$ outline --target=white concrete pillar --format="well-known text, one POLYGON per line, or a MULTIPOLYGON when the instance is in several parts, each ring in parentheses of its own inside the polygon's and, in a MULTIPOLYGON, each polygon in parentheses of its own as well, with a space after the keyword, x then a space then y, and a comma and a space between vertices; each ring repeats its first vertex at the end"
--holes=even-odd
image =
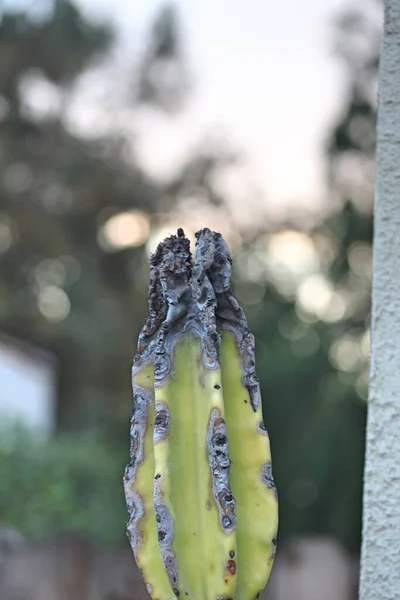
POLYGON ((364 493, 363 539, 362 547, 360 600, 394 600, 400 598, 400 0, 385 0, 384 29, 379 73, 375 211, 372 298, 371 350, 370 384, 364 493))

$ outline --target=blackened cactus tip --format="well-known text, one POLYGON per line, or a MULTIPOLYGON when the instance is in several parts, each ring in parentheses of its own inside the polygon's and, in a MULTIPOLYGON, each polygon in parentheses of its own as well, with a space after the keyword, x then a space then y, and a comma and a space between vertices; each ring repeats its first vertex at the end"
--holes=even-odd
POLYGON ((212 232, 208 227, 204 227, 195 233, 195 237, 197 240, 202 236, 215 233, 216 232, 212 232))

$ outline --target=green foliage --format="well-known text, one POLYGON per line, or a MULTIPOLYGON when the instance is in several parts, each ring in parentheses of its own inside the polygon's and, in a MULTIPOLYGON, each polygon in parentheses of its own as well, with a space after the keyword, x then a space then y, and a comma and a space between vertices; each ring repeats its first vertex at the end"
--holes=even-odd
MULTIPOLYGON (((348 266, 339 269, 341 253, 346 254, 344 245, 338 245, 326 281, 332 285, 336 299, 342 294, 348 303, 343 314, 320 316, 302 306, 299 290, 302 283, 313 276, 305 274, 297 286, 293 284, 292 292, 284 288, 290 278, 275 279, 266 268, 264 276, 257 274, 257 285, 263 296, 255 303, 251 295, 241 294, 245 280, 249 285, 247 292, 252 289, 250 264, 257 259, 257 244, 253 244, 251 252, 247 256, 245 272, 237 264, 236 285, 251 327, 256 336, 257 368, 262 388, 264 417, 271 439, 274 473, 279 494, 281 514, 279 532, 280 541, 297 534, 314 533, 337 535, 354 553, 359 550, 361 523, 362 477, 366 410, 367 338, 366 329, 368 325, 370 280, 367 274, 352 281, 348 266), (357 303, 351 308, 352 287, 357 288, 357 303)), ((359 242, 370 248, 370 218, 365 237, 360 235, 359 242)), ((357 223, 361 217, 350 208, 346 218, 357 223)), ((309 240, 315 239, 323 228, 317 228, 315 232, 310 232, 309 240)), ((339 219, 345 224, 346 214, 343 210, 339 219)), ((356 245, 357 237, 352 236, 351 243, 356 245)), ((321 265, 316 274, 321 275, 321 265)))
MULTIPOLYGON (((361 534, 361 519, 368 369, 368 348, 372 246, 373 155, 375 140, 376 100, 374 94, 378 60, 379 40, 377 20, 364 14, 349 11, 338 20, 337 38, 348 79, 348 92, 342 113, 330 132, 327 148, 327 164, 334 205, 319 225, 301 231, 316 252, 315 263, 307 273, 285 270, 285 261, 270 249, 269 242, 277 232, 263 232, 252 239, 248 247, 242 249, 236 259, 236 284, 251 327, 256 335, 258 368, 263 396, 265 421, 271 437, 274 471, 280 498, 280 541, 305 532, 337 536, 352 552, 359 553, 361 534), (327 312, 307 309, 302 301, 301 287, 310 275, 324 278, 333 299, 327 312)), ((298 225, 290 223, 282 227, 283 231, 299 233, 298 225)), ((317 299, 323 292, 316 285, 314 295, 317 299)))
POLYGON ((125 533, 125 504, 121 481, 125 458, 101 438, 88 435, 61 436, 50 440, 41 440, 22 429, 13 429, 0 437, 0 523, 16 527, 30 539, 41 538, 56 531, 83 531, 101 542, 109 544, 119 542, 125 533))

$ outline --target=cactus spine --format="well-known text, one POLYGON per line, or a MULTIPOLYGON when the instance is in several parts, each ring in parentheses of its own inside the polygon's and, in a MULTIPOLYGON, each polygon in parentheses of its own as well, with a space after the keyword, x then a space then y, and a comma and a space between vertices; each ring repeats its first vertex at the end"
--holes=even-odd
POLYGON ((131 460, 125 471, 125 490, 129 515, 128 533, 135 556, 153 600, 170 600, 174 595, 196 600, 253 600, 266 584, 274 560, 277 526, 277 497, 272 477, 269 441, 262 419, 259 385, 255 375, 254 338, 248 329, 245 316, 230 290, 231 261, 228 248, 220 235, 205 228, 197 234, 196 259, 192 260, 188 241, 181 230, 161 243, 150 261, 149 316, 141 333, 133 366, 134 412, 131 427, 131 460))

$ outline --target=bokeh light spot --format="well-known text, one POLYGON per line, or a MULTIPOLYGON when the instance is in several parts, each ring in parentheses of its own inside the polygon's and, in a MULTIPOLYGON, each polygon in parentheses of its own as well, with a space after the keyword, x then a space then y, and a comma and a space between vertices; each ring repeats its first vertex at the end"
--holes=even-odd
POLYGON ((70 301, 64 290, 54 285, 42 286, 38 295, 38 307, 43 316, 50 321, 57 322, 61 322, 69 315, 71 306, 70 305, 70 301))
POLYGON ((104 250, 112 251, 130 247, 137 247, 143 245, 149 237, 150 229, 149 217, 145 212, 136 210, 124 212, 111 216, 100 229, 98 239, 99 243, 104 250))

